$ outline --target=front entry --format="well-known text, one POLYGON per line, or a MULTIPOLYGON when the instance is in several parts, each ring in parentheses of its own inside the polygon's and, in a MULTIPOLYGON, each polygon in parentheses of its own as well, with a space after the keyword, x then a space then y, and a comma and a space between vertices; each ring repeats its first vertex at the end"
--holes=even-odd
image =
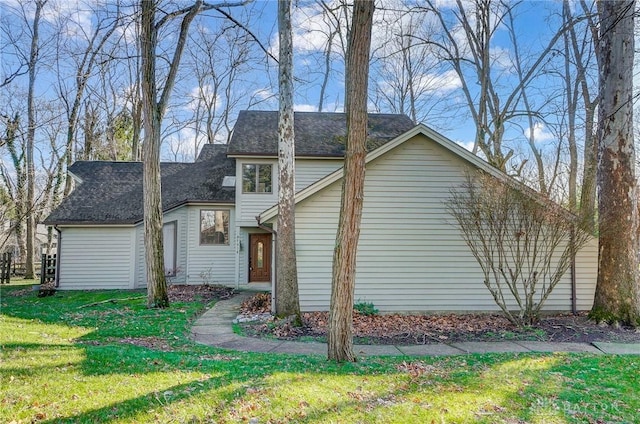
POLYGON ((249 282, 267 282, 271 281, 271 256, 272 234, 249 234, 249 241, 250 246, 249 253, 249 282))

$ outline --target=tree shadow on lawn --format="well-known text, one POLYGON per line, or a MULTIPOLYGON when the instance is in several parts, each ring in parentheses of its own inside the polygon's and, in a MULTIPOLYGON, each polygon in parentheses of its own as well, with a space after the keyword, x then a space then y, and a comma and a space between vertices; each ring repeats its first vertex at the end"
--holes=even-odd
MULTIPOLYGON (((42 421, 43 423, 94 422, 106 422, 127 419, 132 419, 158 408, 165 408, 172 404, 189 399, 214 389, 218 389, 217 396, 223 399, 232 399, 243 392, 233 386, 234 379, 228 374, 223 374, 219 376, 200 379, 186 383, 165 387, 160 390, 154 390, 142 395, 111 403, 101 407, 74 414, 42 421)), ((155 421, 151 417, 144 421, 155 421)))
POLYGON ((51 363, 51 359, 60 355, 52 352, 56 351, 70 352, 76 349, 74 345, 64 344, 48 344, 26 343, 2 343, 1 348, 3 352, 3 365, 0 369, 4 375, 16 377, 29 377, 36 376, 41 372, 47 370, 53 373, 64 361, 58 361, 58 363, 51 363), (41 361, 48 364, 36 366, 30 365, 28 367, 10 366, 6 366, 12 359, 21 354, 28 356, 32 360, 41 361), (52 349, 51 353, 46 349, 52 349))
MULTIPOLYGON (((106 422, 120 420, 155 420, 150 414, 171 417, 177 407, 182 414, 180 403, 203 403, 194 415, 181 417, 185 422, 236 421, 256 416, 262 422, 268 419, 311 423, 340 418, 370 421, 396 421, 418 417, 421 422, 427 418, 471 422, 492 422, 513 417, 527 421, 539 419, 542 414, 551 414, 561 422, 584 402, 566 374, 572 374, 571 364, 584 360, 592 361, 591 371, 578 368, 579 378, 587 383, 601 379, 597 371, 606 361, 604 357, 527 354, 474 355, 442 358, 403 358, 410 364, 417 364, 417 371, 402 367, 399 358, 365 358, 358 364, 335 364, 318 357, 272 354, 251 354, 226 351, 196 344, 183 338, 177 342, 174 351, 162 351, 120 342, 107 331, 89 329, 76 324, 90 325, 93 320, 73 319, 69 322, 60 322, 60 313, 43 313, 33 309, 34 304, 30 302, 12 310, 3 303, 2 315, 36 321, 52 326, 47 331, 52 337, 33 336, 44 343, 2 343, 8 357, 17 350, 36 356, 38 350, 59 349, 64 354, 73 350, 77 355, 80 376, 99 377, 115 376, 114 384, 125 384, 130 378, 147 379, 153 384, 139 386, 142 390, 120 393, 128 398, 108 402, 101 398, 102 390, 115 391, 120 388, 93 388, 88 380, 87 394, 97 399, 77 408, 80 412, 61 411, 57 417, 34 419, 39 422, 106 422), (78 336, 65 343, 47 343, 55 334, 67 335, 71 326, 78 336), (558 412, 555 399, 559 396, 566 400, 565 408, 558 412), (154 382, 156 374, 165 380, 154 382), (455 411, 466 404, 467 411, 455 411)), ((152 313, 156 325, 163 325, 176 311, 152 313)), ((2 368, 29 376, 37 375, 38 370, 30 367, 2 368)), ((181 320, 168 334, 188 324, 191 317, 181 313, 175 318, 181 320)), ((56 403, 73 403, 72 393, 57 393, 56 403)), ((618 416, 632 417, 636 407, 633 403, 618 416)), ((56 372, 56 365, 41 366, 40 370, 56 372)), ((55 297, 43 300, 55 308, 55 297)), ((637 373, 638 364, 623 369, 637 373)), ((96 314, 98 320, 109 319, 108 315, 96 314)), ((69 313, 77 313, 77 307, 67 308, 69 313)), ((585 416, 600 416, 587 411, 585 416)))
MULTIPOLYGON (((564 421, 565 416, 579 410, 582 417, 631 417, 633 413, 610 415, 585 406, 585 398, 558 403, 555 399, 564 393, 565 399, 576 395, 571 383, 560 370, 572 362, 571 355, 495 355, 413 359, 402 364, 417 366, 419 372, 412 372, 384 359, 367 358, 360 364, 334 365, 321 359, 282 355, 250 355, 194 346, 194 352, 157 352, 144 347, 114 344, 90 345, 75 343, 68 345, 28 343, 5 345, 5 349, 18 349, 27 352, 44 349, 80 350, 84 358, 78 365, 82 375, 103 377, 116 375, 127 376, 158 373, 193 372, 201 377, 179 384, 155 386, 143 394, 77 413, 40 421, 50 423, 75 422, 104 422, 128 420, 154 421, 152 414, 155 409, 161 418, 170 415, 171 408, 182 408, 178 403, 205 396, 212 401, 202 415, 192 416, 192 422, 205 422, 223 420, 237 421, 254 417, 269 417, 287 422, 318 423, 338 419, 344 422, 367 420, 382 422, 400 417, 422 420, 439 419, 467 422, 494 422, 516 418, 526 422, 544 419, 564 421), (315 387, 318 383, 338 395, 330 399, 322 399, 315 387), (381 366, 374 372, 367 371, 373 363, 381 366)), ((598 358, 594 358, 591 379, 598 375, 598 358)), ((71 393, 61 393, 60 402, 71 401, 71 393)), ((579 376, 588 383, 590 376, 583 373, 579 376)), ((93 393, 100 396, 99 389, 93 393)))

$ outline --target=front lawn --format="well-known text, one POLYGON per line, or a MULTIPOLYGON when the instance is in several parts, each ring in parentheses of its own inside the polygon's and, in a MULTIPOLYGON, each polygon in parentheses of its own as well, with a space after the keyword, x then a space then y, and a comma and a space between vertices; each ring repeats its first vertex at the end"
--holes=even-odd
POLYGON ((429 358, 366 358, 355 364, 336 365, 321 357, 267 354, 246 354, 193 344, 189 339, 189 325, 203 307, 201 302, 174 303, 169 310, 146 310, 142 292, 59 292, 53 297, 39 298, 26 286, 14 283, 0 288, 0 422, 15 423, 107 422, 220 423, 233 422, 272 423, 379 422, 559 423, 640 422, 640 399, 637 395, 640 356, 606 356, 558 354, 500 354, 429 358), (110 299, 121 301, 90 304, 110 299))

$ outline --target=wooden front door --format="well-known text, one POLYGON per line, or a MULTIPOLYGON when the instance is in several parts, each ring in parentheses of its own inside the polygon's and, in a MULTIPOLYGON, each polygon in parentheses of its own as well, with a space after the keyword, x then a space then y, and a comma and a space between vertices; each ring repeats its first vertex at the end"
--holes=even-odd
POLYGON ((267 282, 271 281, 271 242, 272 238, 271 234, 251 234, 249 237, 250 250, 249 248, 249 282, 267 282))

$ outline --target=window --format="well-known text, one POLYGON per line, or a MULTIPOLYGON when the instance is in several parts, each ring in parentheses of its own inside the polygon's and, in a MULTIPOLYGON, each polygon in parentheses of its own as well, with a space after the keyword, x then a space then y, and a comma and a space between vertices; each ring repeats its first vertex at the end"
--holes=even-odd
POLYGON ((173 221, 163 225, 163 244, 164 252, 163 252, 165 272, 165 276, 171 277, 175 277, 177 273, 177 222, 173 221))
POLYGON ((230 214, 228 210, 201 210, 200 215, 200 245, 229 245, 229 220, 230 214))
POLYGON ((243 164, 243 193, 272 193, 272 165, 268 164, 243 164))

